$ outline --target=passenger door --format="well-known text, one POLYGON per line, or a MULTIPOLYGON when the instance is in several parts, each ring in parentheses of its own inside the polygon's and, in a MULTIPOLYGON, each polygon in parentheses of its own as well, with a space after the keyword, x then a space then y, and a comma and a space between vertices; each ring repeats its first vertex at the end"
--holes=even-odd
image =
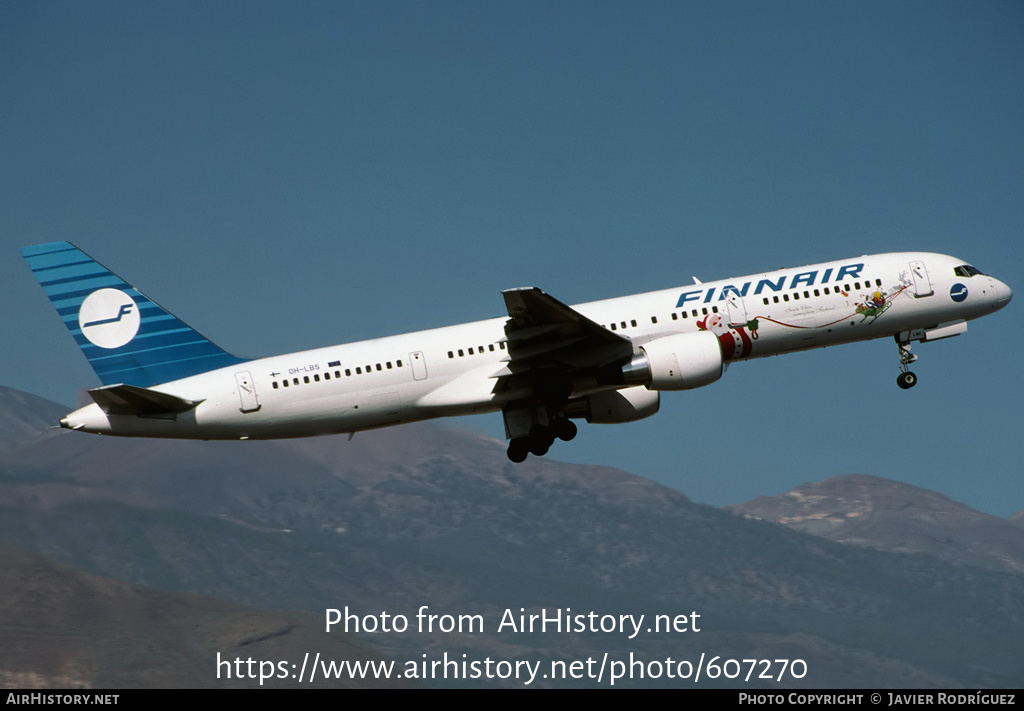
POLYGON ((909 263, 914 286, 914 297, 925 297, 933 294, 933 289, 927 269, 924 262, 920 260, 914 260, 909 263))
POLYGON ((427 372, 425 360, 422 352, 417 351, 409 354, 409 358, 412 370, 414 380, 424 380, 427 376, 427 372))
POLYGON ((236 383, 240 400, 240 411, 245 413, 258 411, 261 407, 253 380, 249 371, 242 371, 235 373, 236 383))

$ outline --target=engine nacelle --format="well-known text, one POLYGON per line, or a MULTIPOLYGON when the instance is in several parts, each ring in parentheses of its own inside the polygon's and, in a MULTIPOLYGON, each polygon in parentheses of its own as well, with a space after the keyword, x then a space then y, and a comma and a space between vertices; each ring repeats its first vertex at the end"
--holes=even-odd
POLYGON ((569 418, 585 418, 589 423, 600 424, 615 424, 639 420, 653 415, 658 412, 660 405, 660 393, 640 386, 613 391, 605 391, 572 400, 566 405, 565 412, 569 418))
POLYGON ((655 340, 641 346, 641 352, 635 355, 632 361, 622 369, 623 383, 629 385, 643 385, 652 390, 682 390, 702 387, 718 380, 724 371, 724 362, 717 337, 711 331, 701 331, 696 333, 678 334, 655 340))

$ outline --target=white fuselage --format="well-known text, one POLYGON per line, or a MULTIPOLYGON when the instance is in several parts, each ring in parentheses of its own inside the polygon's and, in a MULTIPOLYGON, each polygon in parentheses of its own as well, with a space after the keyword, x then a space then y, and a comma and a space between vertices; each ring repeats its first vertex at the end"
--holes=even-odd
MULTIPOLYGON (((189 412, 163 417, 107 415, 95 403, 70 414, 61 422, 65 427, 103 434, 204 439, 261 439, 345 433, 430 418, 498 411, 508 402, 529 395, 495 387, 509 360, 505 332, 506 316, 493 319, 259 359, 151 387, 158 391, 201 403, 189 412)), ((576 305, 573 310, 630 341, 636 347, 674 334, 710 331, 717 335, 725 363, 848 342, 894 336, 905 342, 954 335, 964 330, 963 323, 1003 307, 1011 298, 1010 288, 998 280, 981 274, 957 274, 964 261, 930 252, 874 255, 656 291, 576 305)), ((575 381, 573 396, 615 387, 575 381)))

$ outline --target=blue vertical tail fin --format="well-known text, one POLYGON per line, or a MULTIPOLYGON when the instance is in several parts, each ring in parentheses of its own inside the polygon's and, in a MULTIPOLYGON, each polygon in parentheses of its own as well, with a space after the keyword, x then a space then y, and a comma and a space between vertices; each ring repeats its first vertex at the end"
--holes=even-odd
POLYGON ((246 361, 227 353, 70 243, 64 241, 21 248, 21 253, 96 373, 104 385, 125 384, 147 387, 246 361))

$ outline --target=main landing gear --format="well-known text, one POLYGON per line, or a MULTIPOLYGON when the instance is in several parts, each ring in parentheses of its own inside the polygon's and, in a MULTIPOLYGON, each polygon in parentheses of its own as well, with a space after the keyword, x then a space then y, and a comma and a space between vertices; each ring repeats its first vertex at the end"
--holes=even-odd
POLYGON ((578 431, 577 426, 570 419, 563 417, 557 417, 551 419, 547 425, 536 424, 531 427, 528 436, 512 437, 507 450, 507 456, 513 463, 522 463, 529 453, 539 457, 545 455, 556 438, 565 441, 574 439, 578 431))
POLYGON ((897 340, 900 358, 900 368, 901 372, 897 378, 897 384, 902 389, 908 389, 913 387, 917 382, 917 376, 909 370, 909 365, 919 358, 910 352, 910 343, 897 340))

